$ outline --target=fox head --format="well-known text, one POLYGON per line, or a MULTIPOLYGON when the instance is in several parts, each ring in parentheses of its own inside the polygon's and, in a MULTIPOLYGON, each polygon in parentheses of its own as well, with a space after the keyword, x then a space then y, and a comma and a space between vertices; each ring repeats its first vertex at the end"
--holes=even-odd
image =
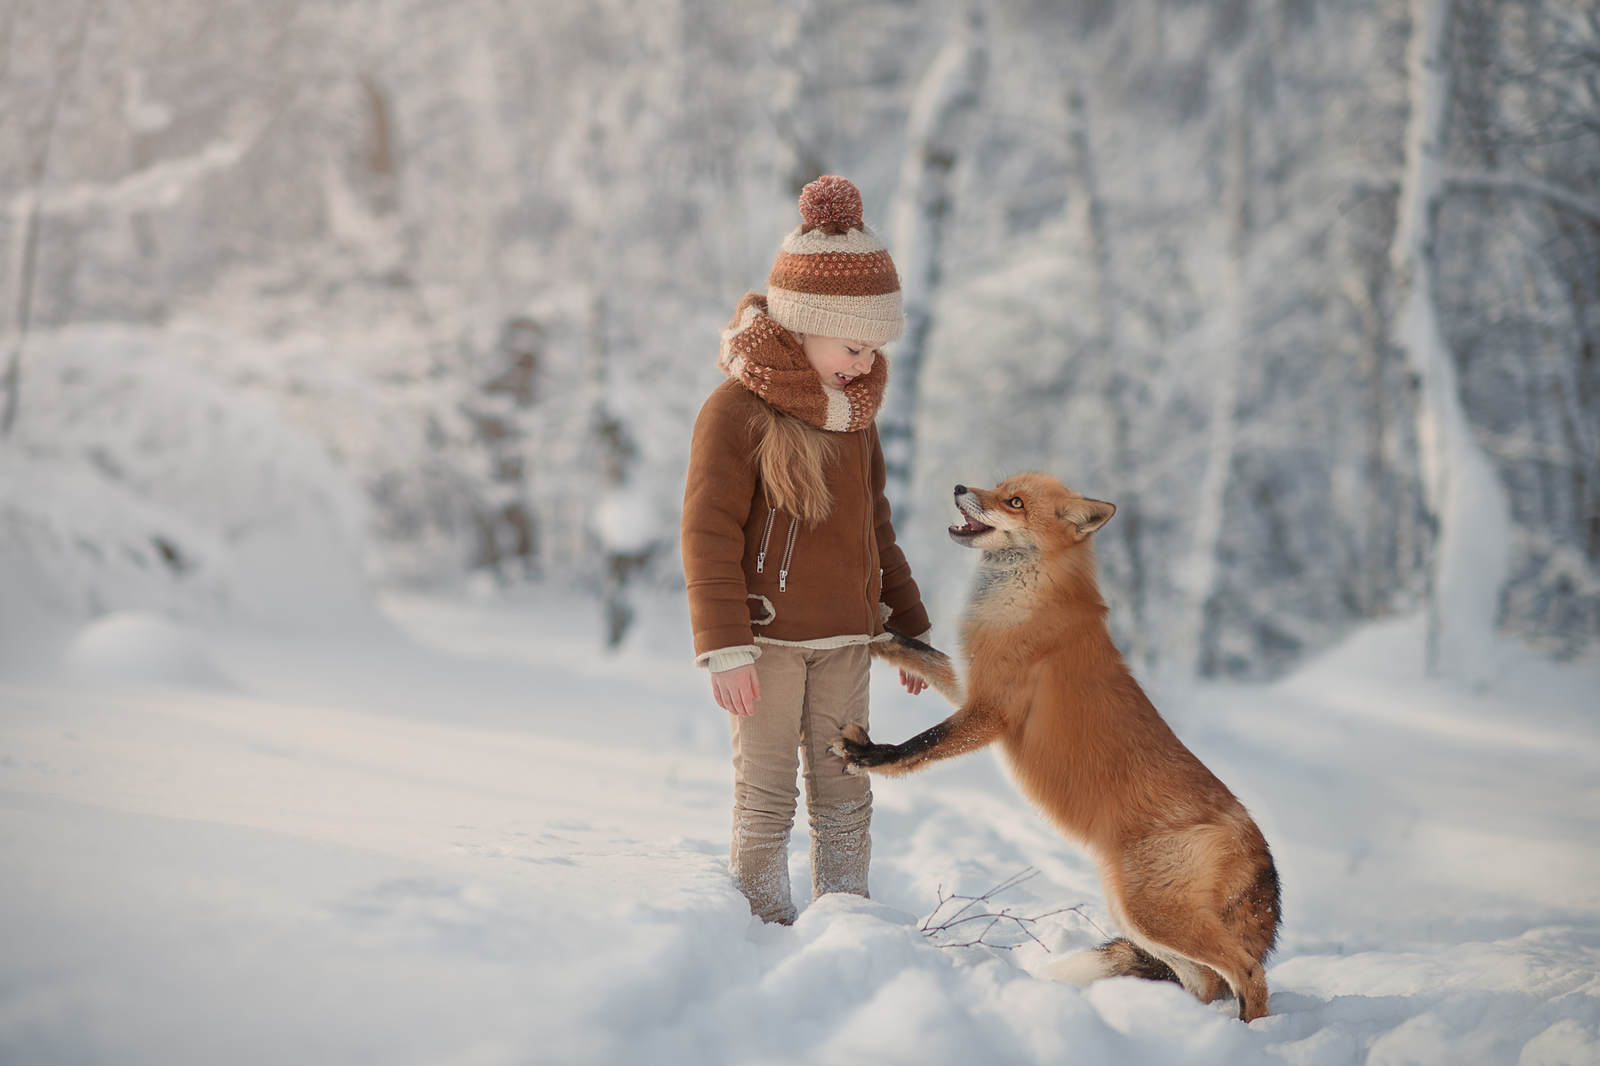
POLYGON ((1113 504, 1084 497, 1047 474, 1032 472, 1009 477, 990 491, 955 485, 955 504, 964 522, 951 526, 948 533, 957 544, 993 552, 1015 549, 1044 552, 1080 543, 1112 517, 1116 509, 1113 504))

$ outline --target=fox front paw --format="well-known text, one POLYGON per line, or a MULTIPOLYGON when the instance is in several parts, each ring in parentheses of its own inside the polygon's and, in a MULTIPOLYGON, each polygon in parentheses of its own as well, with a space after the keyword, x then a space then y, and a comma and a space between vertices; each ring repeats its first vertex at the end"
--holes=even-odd
POLYGON ((894 748, 890 745, 881 745, 872 743, 867 732, 861 726, 853 724, 845 727, 841 735, 834 738, 829 750, 844 759, 846 772, 858 775, 866 775, 871 767, 881 765, 894 757, 894 748))

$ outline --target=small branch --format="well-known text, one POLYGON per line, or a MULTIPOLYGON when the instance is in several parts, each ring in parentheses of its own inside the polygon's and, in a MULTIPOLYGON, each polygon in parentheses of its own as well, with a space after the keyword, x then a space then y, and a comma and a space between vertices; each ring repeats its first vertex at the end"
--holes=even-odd
POLYGON ((1593 200, 1553 182, 1529 176, 1499 174, 1491 172, 1454 171, 1446 174, 1443 179, 1444 187, 1450 191, 1488 191, 1515 194, 1543 200, 1581 216, 1593 223, 1600 224, 1600 201, 1593 200))
POLYGON ((1014 914, 1010 907, 995 911, 988 910, 987 904, 998 894, 1032 879, 1040 872, 1030 866, 978 896, 944 893, 941 884, 937 890, 939 903, 918 927, 925 937, 934 939, 970 922, 987 922, 975 937, 963 941, 938 943, 941 948, 981 946, 1011 951, 1016 945, 990 943, 986 937, 1005 922, 1048 952, 1049 948, 1033 933, 1031 926, 1046 918, 1068 912, 1077 913, 1094 928, 1110 938, 1084 911, 1084 903, 1029 916, 1014 914), (941 919, 941 913, 946 907, 958 902, 962 905, 941 919))

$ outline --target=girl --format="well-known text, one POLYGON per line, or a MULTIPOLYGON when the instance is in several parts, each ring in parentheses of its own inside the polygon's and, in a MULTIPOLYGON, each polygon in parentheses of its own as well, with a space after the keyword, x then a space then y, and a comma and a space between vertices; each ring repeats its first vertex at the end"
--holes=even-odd
MULTIPOLYGON (((835 891, 867 896, 871 794, 867 777, 848 774, 828 746, 848 723, 867 725, 869 643, 886 638, 885 621, 906 634, 927 636, 928 617, 890 522, 883 457, 873 420, 882 401, 888 366, 879 347, 898 336, 904 324, 897 272, 882 242, 862 224, 861 194, 846 179, 825 176, 805 187, 799 201, 804 223, 785 238, 769 277, 768 294, 747 293, 722 337, 719 367, 730 377, 707 400, 694 426, 681 538, 697 664, 710 670, 714 697, 731 716, 736 781, 730 871, 758 917, 789 925, 797 915, 789 884, 787 848, 797 800, 797 751, 803 764, 810 827, 813 896, 835 891)), ((901 672, 901 683, 915 695, 926 686, 901 672)))

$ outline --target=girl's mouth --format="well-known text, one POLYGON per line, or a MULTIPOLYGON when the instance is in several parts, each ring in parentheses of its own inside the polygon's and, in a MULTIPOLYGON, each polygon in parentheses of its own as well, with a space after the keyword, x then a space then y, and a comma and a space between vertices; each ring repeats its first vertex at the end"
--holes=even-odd
POLYGON ((843 374, 836 373, 834 376, 841 386, 847 386, 855 379, 854 376, 847 376, 843 374))

